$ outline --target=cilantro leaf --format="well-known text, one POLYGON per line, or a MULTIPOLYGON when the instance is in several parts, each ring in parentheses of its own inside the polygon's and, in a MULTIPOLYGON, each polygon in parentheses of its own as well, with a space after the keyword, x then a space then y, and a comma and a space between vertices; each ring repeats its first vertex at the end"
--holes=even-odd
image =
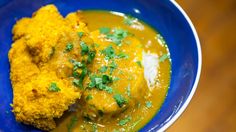
POLYGON ((119 66, 114 62, 116 61, 112 61, 112 62, 113 63, 109 64, 110 70, 110 74, 114 73, 112 72, 119 66))
POLYGON ((102 66, 99 70, 101 73, 105 73, 107 71, 108 67, 106 66, 102 66))
POLYGON ((146 107, 149 108, 153 107, 152 106, 152 102, 151 101, 147 101, 146 103, 146 107))
POLYGON ((105 59, 108 60, 113 59, 116 55, 115 56, 115 51, 113 47, 111 45, 109 46, 100 52, 105 55, 105 59))
POLYGON ((130 57, 126 54, 122 52, 118 54, 117 57, 118 58, 126 58, 130 57))
POLYGON ((115 28, 113 33, 111 34, 107 34, 106 38, 109 39, 111 39, 113 43, 114 43, 119 46, 121 46, 121 44, 122 40, 128 36, 128 31, 121 29, 115 28))
POLYGON ((74 47, 73 44, 69 43, 66 45, 65 51, 68 52, 70 52, 73 48, 74 47))
POLYGON ((78 32, 78 36, 81 38, 84 34, 84 32, 78 32))
POLYGON ((96 53, 95 51, 89 51, 88 54, 87 62, 90 63, 94 60, 96 53))
POLYGON ((120 94, 115 94, 113 97, 115 100, 117 104, 120 108, 126 103, 127 103, 127 100, 120 94))
POLYGON ((134 24, 134 23, 136 19, 134 17, 130 16, 126 16, 124 19, 124 24, 129 25, 129 26, 133 24, 134 24))
POLYGON ((136 62, 140 68, 141 66, 142 68, 142 64, 141 61, 136 61, 136 62))
POLYGON ((48 90, 52 92, 58 92, 62 90, 57 86, 57 84, 55 82, 52 82, 49 87, 48 90))
POLYGON ((120 120, 118 124, 121 126, 123 126, 129 122, 129 120, 130 122, 132 118, 130 117, 132 116, 127 116, 129 117, 124 118, 126 119, 120 120))
POLYGON ((81 54, 84 55, 88 53, 89 52, 89 48, 85 42, 83 41, 82 40, 80 44, 81 48, 81 54))
POLYGON ((70 121, 70 122, 67 126, 68 132, 72 132, 73 127, 75 127, 75 126, 78 121, 77 117, 75 116, 73 116, 70 121))
POLYGON ((169 56, 168 54, 164 54, 159 58, 159 62, 163 62, 170 57, 169 56))
POLYGON ((93 99, 93 97, 90 93, 86 98, 87 101, 93 99))
POLYGON ((101 27, 100 29, 99 27, 99 32, 102 34, 108 34, 109 33, 111 29, 107 27, 101 27))

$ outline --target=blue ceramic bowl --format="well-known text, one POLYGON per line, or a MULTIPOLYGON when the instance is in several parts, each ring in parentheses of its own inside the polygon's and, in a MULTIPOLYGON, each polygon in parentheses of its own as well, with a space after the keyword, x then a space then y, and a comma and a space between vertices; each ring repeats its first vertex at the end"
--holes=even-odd
POLYGON ((55 4, 59 9, 60 12, 64 15, 77 10, 92 9, 110 10, 130 14, 144 21, 161 33, 167 42, 170 52, 172 60, 172 71, 171 82, 167 97, 163 105, 160 110, 152 120, 139 131, 163 131, 171 125, 181 114, 187 106, 191 99, 196 89, 200 74, 201 68, 201 52, 199 40, 195 30, 190 20, 178 4, 173 0, 94 0, 17 0, 0 0, 0 131, 14 132, 21 131, 40 131, 32 127, 16 122, 10 106, 13 97, 11 85, 9 77, 9 64, 7 55, 12 43, 12 37, 11 30, 17 19, 27 16, 30 17, 32 13, 42 6, 51 3, 55 4))

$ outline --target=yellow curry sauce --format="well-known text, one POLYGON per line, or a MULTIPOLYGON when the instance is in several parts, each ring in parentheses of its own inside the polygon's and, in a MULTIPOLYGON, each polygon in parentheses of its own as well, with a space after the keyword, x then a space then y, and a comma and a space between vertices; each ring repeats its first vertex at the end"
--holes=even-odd
POLYGON ((117 12, 99 11, 81 11, 69 14, 64 18, 59 14, 55 6, 49 5, 40 9, 34 14, 32 18, 24 18, 17 22, 13 29, 14 41, 12 48, 9 53, 9 58, 11 66, 11 77, 14 95, 13 104, 13 111, 18 121, 28 124, 32 124, 36 127, 44 130, 63 131, 136 131, 142 127, 155 115, 165 99, 170 82, 171 66, 168 49, 163 39, 157 32, 147 25, 135 18, 117 12))
MULTIPOLYGON (((126 88, 129 86, 129 83, 136 83, 140 89, 135 95, 139 101, 130 108, 116 116, 112 117, 103 121, 87 121, 81 117, 81 112, 79 109, 76 113, 71 112, 67 113, 67 115, 59 121, 59 125, 54 131, 61 130, 66 131, 73 121, 73 117, 77 117, 78 120, 73 129, 75 131, 79 131, 83 130, 88 131, 120 131, 136 131, 142 127, 155 115, 162 104, 166 96, 169 85, 171 68, 170 66, 170 62, 167 58, 167 60, 159 63, 158 72, 158 83, 150 92, 148 89, 147 83, 145 80, 141 71, 144 68, 139 69, 135 69, 135 67, 132 67, 133 72, 136 72, 134 76, 129 81, 129 74, 119 74, 120 71, 114 71, 114 75, 122 79, 113 84, 113 85, 119 89, 121 93, 125 93, 126 88), (124 125, 122 125, 121 121, 128 122, 124 125), (151 104, 149 107, 149 103, 151 104)), ((135 21, 132 26, 126 23, 125 22, 127 18, 124 14, 114 12, 100 11, 82 11, 81 13, 84 18, 84 20, 88 25, 89 30, 94 31, 91 36, 98 34, 98 29, 102 27, 117 28, 121 28, 126 30, 134 34, 138 42, 133 42, 131 39, 132 44, 124 45, 120 47, 113 46, 116 50, 124 50, 128 55, 133 56, 138 56, 138 59, 142 59, 141 50, 152 53, 156 54, 161 57, 166 54, 168 54, 168 50, 163 40, 159 34, 149 26, 139 21, 135 21)), ((127 59, 117 63, 121 70, 132 66, 128 63, 133 60, 127 59)), ((101 40, 96 40, 98 38, 94 38, 96 43, 101 45, 96 49, 101 49, 109 45, 109 42, 105 42, 101 40)), ((106 99, 102 97, 96 100, 104 104, 103 99, 106 99)), ((95 67, 99 67, 104 63, 101 64, 97 63, 95 67)), ((134 61, 132 65, 137 65, 134 61)))

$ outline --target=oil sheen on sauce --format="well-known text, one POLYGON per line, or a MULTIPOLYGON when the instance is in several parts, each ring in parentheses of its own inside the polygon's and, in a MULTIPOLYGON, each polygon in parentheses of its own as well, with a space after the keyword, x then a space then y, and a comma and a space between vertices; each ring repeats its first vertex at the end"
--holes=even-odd
POLYGON ((87 25, 90 31, 96 30, 102 27, 106 27, 113 28, 118 27, 126 30, 134 34, 140 41, 143 48, 142 55, 142 68, 144 68, 144 79, 142 80, 145 85, 139 86, 145 89, 149 89, 151 91, 142 99, 137 101, 140 103, 132 108, 129 108, 125 111, 114 117, 110 117, 104 121, 99 121, 99 120, 95 122, 84 119, 81 114, 79 108, 74 112, 67 111, 62 118, 57 120, 57 128, 52 131, 68 131, 68 127, 73 127, 72 131, 97 131, 106 132, 131 131, 137 131, 144 126, 153 118, 160 108, 167 94, 170 82, 171 68, 171 61, 169 57, 169 52, 164 40, 156 31, 146 24, 136 19, 134 20, 134 24, 130 25, 124 24, 125 15, 121 13, 104 11, 81 11, 84 21, 86 21, 88 25, 87 25), (123 120, 125 122, 124 125, 118 123, 123 120))

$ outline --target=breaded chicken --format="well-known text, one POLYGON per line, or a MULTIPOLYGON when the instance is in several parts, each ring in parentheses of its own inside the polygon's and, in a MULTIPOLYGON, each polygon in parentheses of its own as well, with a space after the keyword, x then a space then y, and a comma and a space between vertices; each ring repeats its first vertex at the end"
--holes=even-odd
POLYGON ((81 18, 78 12, 69 14, 65 19, 60 15, 57 9, 54 5, 48 5, 41 8, 33 14, 32 18, 23 18, 17 22, 13 29, 13 36, 14 42, 10 51, 9 52, 9 59, 11 67, 11 71, 10 75, 12 83, 14 97, 12 107, 17 121, 27 124, 31 124, 40 129, 45 130, 50 130, 56 127, 56 124, 53 118, 59 118, 68 108, 72 104, 81 97, 81 90, 73 85, 71 78, 69 77, 72 70, 72 65, 67 58, 81 58, 80 53, 80 46, 74 46, 75 51, 65 54, 64 54, 66 46, 69 43, 79 44, 81 38, 78 36, 78 32, 84 32, 85 40, 83 41, 91 41, 86 35, 88 31, 86 24, 80 21, 81 18))

